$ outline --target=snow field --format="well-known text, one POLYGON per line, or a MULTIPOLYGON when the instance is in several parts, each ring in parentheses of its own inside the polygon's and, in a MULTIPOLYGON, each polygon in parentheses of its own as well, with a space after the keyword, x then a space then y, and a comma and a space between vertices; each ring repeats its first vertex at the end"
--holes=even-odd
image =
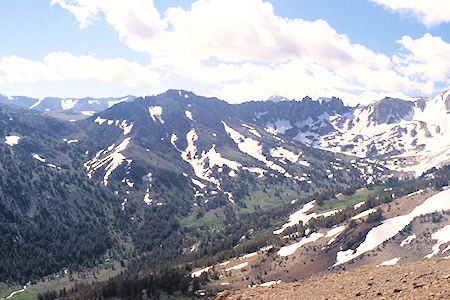
POLYGON ((450 189, 447 189, 438 193, 424 201, 421 205, 417 206, 414 210, 407 214, 384 220, 381 225, 375 227, 370 230, 362 244, 360 244, 356 250, 349 249, 345 251, 338 251, 335 266, 349 261, 369 251, 374 249, 385 241, 393 237, 410 223, 415 217, 436 212, 450 210, 450 189))

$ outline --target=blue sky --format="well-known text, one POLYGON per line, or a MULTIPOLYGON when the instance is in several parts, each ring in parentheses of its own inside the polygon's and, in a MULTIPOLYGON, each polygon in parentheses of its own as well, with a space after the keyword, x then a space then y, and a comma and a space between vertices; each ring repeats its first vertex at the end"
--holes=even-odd
POLYGON ((170 88, 183 88, 206 96, 216 96, 231 102, 266 98, 275 94, 298 99, 307 96, 337 96, 352 104, 369 102, 385 96, 411 97, 421 95, 430 96, 450 87, 450 1, 440 0, 418 1, 392 0, 274 0, 270 1, 256 0, 132 0, 128 1, 110 0, 2 0, 0 6, 0 94, 11 95, 77 97, 89 96, 93 97, 155 94, 170 88))

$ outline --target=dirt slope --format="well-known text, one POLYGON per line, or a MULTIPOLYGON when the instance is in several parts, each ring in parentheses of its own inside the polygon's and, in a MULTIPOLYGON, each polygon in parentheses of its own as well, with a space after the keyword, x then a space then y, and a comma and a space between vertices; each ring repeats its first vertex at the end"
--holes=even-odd
POLYGON ((450 259, 440 259, 438 260, 429 260, 391 266, 386 266, 361 268, 346 272, 333 273, 324 276, 314 277, 294 283, 274 285, 269 287, 259 287, 236 290, 228 290, 221 293, 215 298, 220 300, 231 299, 355 299, 450 299, 450 259))

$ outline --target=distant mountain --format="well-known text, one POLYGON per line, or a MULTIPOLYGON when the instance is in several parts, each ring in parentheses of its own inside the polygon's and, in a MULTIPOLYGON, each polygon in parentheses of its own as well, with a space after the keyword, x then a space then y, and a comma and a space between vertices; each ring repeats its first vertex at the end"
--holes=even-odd
POLYGON ((287 98, 282 96, 276 95, 274 95, 270 97, 265 100, 266 101, 277 102, 288 101, 292 101, 287 98))
POLYGON ((117 98, 112 97, 110 98, 93 98, 89 97, 83 98, 59 98, 53 97, 37 98, 33 98, 22 96, 5 96, 0 94, 0 103, 7 104, 11 104, 34 110, 45 111, 69 111, 67 110, 77 111, 82 114, 87 115, 92 115, 93 113, 102 111, 118 103, 132 101, 137 98, 134 96, 128 96, 117 98))
POLYGON ((442 166, 450 161, 450 90, 430 98, 422 98, 412 101, 390 98, 386 98, 370 105, 353 108, 344 106, 341 100, 336 98, 314 101, 309 98, 305 98, 300 102, 295 101, 279 103, 245 103, 241 105, 247 113, 246 118, 253 118, 257 125, 264 127, 266 131, 280 137, 287 137, 313 147, 377 160, 387 167, 393 170, 406 172, 418 176, 431 167, 442 166), (254 117, 250 114, 254 110, 254 117))
POLYGON ((357 182, 363 183, 379 181, 387 176, 384 168, 373 162, 341 156, 318 149, 311 148, 290 138, 287 131, 281 128, 283 121, 275 121, 277 128, 272 130, 259 126, 260 119, 271 118, 284 111, 299 119, 304 115, 320 114, 323 110, 331 112, 345 110, 344 106, 329 102, 320 103, 310 100, 299 102, 260 102, 238 105, 232 105, 218 99, 200 97, 185 91, 171 90, 163 94, 117 105, 79 123, 87 135, 79 141, 87 146, 89 160, 85 164, 89 176, 122 191, 124 196, 145 186, 140 192, 148 204, 157 202, 158 196, 151 184, 140 179, 150 174, 154 177, 163 171, 186 179, 195 203, 200 206, 215 206, 215 200, 224 197, 231 203, 247 207, 251 202, 247 193, 253 189, 248 184, 248 177, 256 189, 262 189, 261 185, 278 182, 287 184, 295 189, 297 193, 348 185, 357 182), (113 176, 121 171, 125 165, 128 171, 120 177, 113 176), (275 129, 287 136, 282 138, 274 134, 275 129), (271 111, 266 115, 258 113, 266 109, 271 111))
MULTIPOLYGON (((364 158, 375 159, 392 170, 401 171, 417 176, 430 168, 442 165, 450 161, 450 130, 449 126, 450 100, 450 91, 446 91, 434 97, 409 100, 386 98, 366 106, 348 107, 338 98, 320 98, 315 101, 308 97, 299 101, 291 100, 281 96, 273 96, 264 101, 230 105, 209 106, 209 110, 216 110, 220 107, 226 107, 229 116, 236 117, 243 122, 263 128, 266 132, 314 147, 364 158)), ((0 103, 13 104, 35 110, 90 116, 103 111, 121 102, 131 102, 137 99, 134 95, 120 98, 98 98, 66 99, 49 97, 37 99, 20 96, 7 97, 0 94, 0 103)))

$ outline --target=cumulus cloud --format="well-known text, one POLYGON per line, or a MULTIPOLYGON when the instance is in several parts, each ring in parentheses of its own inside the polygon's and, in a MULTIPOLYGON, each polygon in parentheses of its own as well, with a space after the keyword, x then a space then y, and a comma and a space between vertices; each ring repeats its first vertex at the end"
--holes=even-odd
POLYGON ((149 67, 145 67, 135 62, 131 62, 121 58, 109 59, 98 59, 92 56, 75 56, 67 52, 52 52, 46 56, 42 62, 29 60, 15 56, 3 57, 0 61, 0 69, 5 74, 0 77, 0 83, 16 82, 33 83, 41 80, 50 81, 67 80, 65 79, 85 80, 96 79, 104 82, 121 83, 131 86, 146 85, 158 85, 159 73, 149 67))
POLYGON ((80 17, 73 13, 83 27, 102 13, 107 21, 118 31, 120 36, 132 49, 146 52, 157 57, 180 57, 194 59, 207 59, 214 57, 221 61, 232 62, 254 61, 263 62, 280 62, 292 59, 305 58, 321 59, 324 63, 338 65, 361 61, 368 63, 387 63, 381 56, 374 60, 368 61, 367 58, 377 58, 372 51, 359 45, 352 45, 346 36, 338 33, 323 19, 311 22, 298 19, 290 20, 275 15, 271 4, 260 0, 199 0, 193 3, 190 10, 185 10, 179 7, 170 7, 162 20, 152 0, 130 0, 125 2, 120 0, 53 0, 52 3, 57 3, 71 11, 75 9, 87 12, 80 17), (84 15, 90 16, 87 20, 84 15))
POLYGON ((397 41, 403 46, 402 52, 395 56, 394 61, 397 63, 399 71, 408 76, 424 80, 429 80, 435 82, 445 82, 450 85, 450 44, 445 42, 439 37, 435 37, 430 34, 425 34, 423 37, 415 40, 408 36, 403 36, 401 40, 397 41))
POLYGON ((173 82, 173 77, 208 86, 209 94, 234 102, 252 99, 261 99, 276 94, 298 99, 308 95, 312 97, 327 96, 337 96, 353 103, 362 102, 389 95, 403 96, 414 93, 433 94, 435 82, 448 83, 449 44, 439 38, 428 34, 416 40, 406 36, 399 41, 402 50, 392 57, 377 53, 362 45, 352 43, 346 35, 338 33, 324 20, 309 21, 283 18, 275 15, 271 4, 262 0, 196 0, 188 10, 178 7, 170 7, 162 17, 151 0, 52 0, 51 4, 58 5, 72 13, 79 22, 81 28, 85 28, 102 17, 119 33, 119 37, 132 49, 147 53, 151 56, 151 66, 143 66, 123 59, 101 60, 88 56, 75 57, 67 53, 51 53, 41 62, 21 61, 23 65, 30 65, 30 74, 24 66, 14 71, 7 62, 13 58, 4 58, 5 63, 0 65, 6 74, 2 81, 20 78, 54 80, 61 78, 86 79, 94 78, 109 82, 119 82, 131 85, 144 85, 155 84, 162 80, 158 88, 175 86, 164 86, 164 82, 173 82))
POLYGON ((34 61, 16 56, 11 56, 7 57, 3 57, 0 61, 0 70, 2 70, 4 74, 3 76, 0 76, 0 83, 19 82, 33 83, 42 80, 52 81, 62 79, 59 75, 53 72, 43 63, 38 61, 34 61))
POLYGON ((410 14, 414 16, 419 19, 419 21, 429 27, 443 23, 447 23, 450 22, 450 1, 446 0, 370 0, 394 11, 398 11, 405 14, 410 14))

